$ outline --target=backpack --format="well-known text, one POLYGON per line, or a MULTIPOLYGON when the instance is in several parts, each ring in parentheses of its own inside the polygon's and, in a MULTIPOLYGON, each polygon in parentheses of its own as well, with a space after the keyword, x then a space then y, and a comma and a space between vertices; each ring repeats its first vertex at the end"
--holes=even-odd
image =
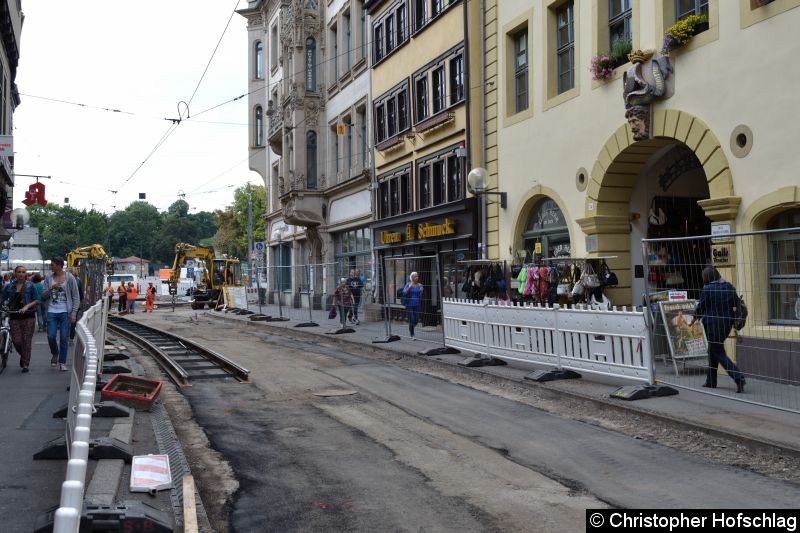
POLYGON ((738 304, 734 309, 734 328, 738 331, 742 330, 745 326, 748 315, 748 309, 741 295, 739 295, 739 300, 738 304))

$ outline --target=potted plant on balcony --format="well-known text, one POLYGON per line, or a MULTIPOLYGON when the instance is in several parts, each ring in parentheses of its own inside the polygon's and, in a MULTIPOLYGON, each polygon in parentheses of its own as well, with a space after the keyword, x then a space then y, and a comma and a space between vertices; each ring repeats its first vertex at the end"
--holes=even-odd
POLYGON ((707 15, 698 15, 690 15, 674 24, 665 32, 661 53, 667 55, 673 50, 685 45, 696 35, 708 29, 709 23, 707 15))

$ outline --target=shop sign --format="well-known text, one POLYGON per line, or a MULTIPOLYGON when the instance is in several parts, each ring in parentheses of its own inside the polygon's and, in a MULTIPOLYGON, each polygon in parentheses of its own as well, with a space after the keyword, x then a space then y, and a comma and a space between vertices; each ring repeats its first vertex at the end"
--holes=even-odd
POLYGON ((688 301, 688 291, 676 291, 670 290, 668 293, 668 301, 672 302, 677 301, 688 301))
POLYGON ((456 234, 456 225, 455 221, 449 218, 445 218, 441 224, 434 224, 429 222, 425 222, 415 225, 410 223, 406 226, 404 234, 399 232, 385 230, 380 232, 381 244, 398 244, 411 241, 427 239, 456 234))
POLYGON ((717 244, 712 246, 711 255, 712 253, 712 265, 717 266, 729 266, 733 264, 734 256, 733 244, 717 244))

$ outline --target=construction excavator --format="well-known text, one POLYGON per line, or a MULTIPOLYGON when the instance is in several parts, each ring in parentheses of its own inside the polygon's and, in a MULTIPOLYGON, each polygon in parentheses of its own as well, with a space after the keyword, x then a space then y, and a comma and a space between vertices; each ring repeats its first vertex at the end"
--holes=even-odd
POLYGON ((176 296, 181 269, 189 258, 201 263, 203 267, 200 279, 192 295, 193 299, 191 303, 192 309, 201 309, 206 305, 211 309, 224 304, 224 288, 239 288, 243 287, 240 263, 238 259, 225 257, 217 258, 211 248, 203 246, 197 246, 185 243, 176 243, 175 248, 175 255, 168 283, 170 294, 176 296))
POLYGON ((104 276, 114 272, 112 259, 106 253, 101 244, 93 244, 87 246, 79 247, 72 250, 66 255, 66 267, 73 272, 82 284, 84 295, 82 306, 91 306, 98 300, 102 298, 104 276))

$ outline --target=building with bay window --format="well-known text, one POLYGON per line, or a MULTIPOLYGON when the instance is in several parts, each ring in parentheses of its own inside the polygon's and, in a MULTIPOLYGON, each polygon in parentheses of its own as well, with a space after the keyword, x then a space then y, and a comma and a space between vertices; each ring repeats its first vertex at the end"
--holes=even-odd
POLYGON ((19 47, 23 18, 19 1, 13 0, 2 0, 0 4, 2 43, 0 47, 0 134, 4 148, 4 155, 0 156, 0 205, 2 209, 3 224, 0 228, 0 243, 8 241, 10 236, 6 228, 12 227, 11 212, 14 208, 12 204, 14 183, 13 130, 13 115, 16 108, 20 103, 20 96, 16 83, 16 73, 19 61, 19 47))

